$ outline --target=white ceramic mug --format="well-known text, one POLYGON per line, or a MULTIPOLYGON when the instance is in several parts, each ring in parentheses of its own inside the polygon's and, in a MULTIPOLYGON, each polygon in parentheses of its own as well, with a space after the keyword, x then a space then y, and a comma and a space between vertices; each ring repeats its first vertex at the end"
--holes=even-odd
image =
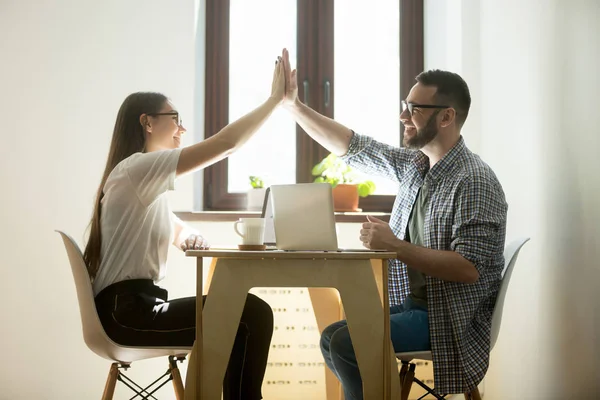
POLYGON ((234 229, 236 233, 242 238, 242 244, 247 245, 264 245, 265 218, 241 218, 234 223, 234 229), (238 229, 238 224, 242 224, 243 228, 241 233, 238 229))

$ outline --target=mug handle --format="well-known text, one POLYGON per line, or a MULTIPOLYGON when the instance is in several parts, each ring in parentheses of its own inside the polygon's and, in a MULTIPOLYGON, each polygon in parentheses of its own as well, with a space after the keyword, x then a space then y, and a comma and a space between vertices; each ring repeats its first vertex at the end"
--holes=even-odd
POLYGON ((238 224, 244 223, 242 222, 244 221, 239 220, 234 223, 234 230, 236 233, 238 235, 243 238, 244 238, 244 235, 238 231, 238 224))

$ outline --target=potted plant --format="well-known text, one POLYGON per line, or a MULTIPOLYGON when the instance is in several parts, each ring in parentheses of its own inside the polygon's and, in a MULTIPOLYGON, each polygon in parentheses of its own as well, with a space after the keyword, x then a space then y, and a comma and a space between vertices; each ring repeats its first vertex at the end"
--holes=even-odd
POLYGON ((247 210, 252 211, 261 211, 263 205, 264 199, 266 192, 262 178, 255 176, 249 176, 249 180, 251 188, 247 193, 247 210))
POLYGON ((358 204, 359 197, 365 197, 375 192, 376 187, 374 182, 365 179, 360 176, 358 172, 348 165, 342 159, 331 153, 312 168, 312 175, 317 177, 313 182, 326 182, 331 184, 335 211, 343 212, 360 211, 358 204))

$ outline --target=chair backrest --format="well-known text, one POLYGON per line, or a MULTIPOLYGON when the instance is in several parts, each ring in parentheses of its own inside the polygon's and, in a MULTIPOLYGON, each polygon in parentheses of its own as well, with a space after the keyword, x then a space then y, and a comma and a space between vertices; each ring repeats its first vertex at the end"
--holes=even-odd
POLYGON ((106 357, 107 347, 115 345, 107 336, 102 326, 97 313, 91 282, 81 250, 73 239, 67 234, 61 231, 57 231, 62 237, 69 259, 74 279, 79 305, 84 340, 87 346, 94 352, 102 357, 106 357))
POLYGON ((493 348, 497 340, 501 325, 504 303, 510 280, 514 266, 516 262, 519 252, 522 247, 530 238, 520 238, 513 241, 505 247, 504 254, 505 262, 505 266, 499 291, 497 297, 492 319, 490 348, 493 348))

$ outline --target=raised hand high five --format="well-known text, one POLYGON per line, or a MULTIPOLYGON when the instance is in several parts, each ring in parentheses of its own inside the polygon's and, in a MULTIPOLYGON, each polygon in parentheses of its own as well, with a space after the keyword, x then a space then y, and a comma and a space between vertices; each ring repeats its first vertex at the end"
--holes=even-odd
POLYGON ((287 49, 283 49, 282 55, 283 59, 284 72, 286 84, 285 88, 284 105, 292 105, 298 98, 297 72, 296 69, 291 69, 289 58, 289 53, 287 49))

